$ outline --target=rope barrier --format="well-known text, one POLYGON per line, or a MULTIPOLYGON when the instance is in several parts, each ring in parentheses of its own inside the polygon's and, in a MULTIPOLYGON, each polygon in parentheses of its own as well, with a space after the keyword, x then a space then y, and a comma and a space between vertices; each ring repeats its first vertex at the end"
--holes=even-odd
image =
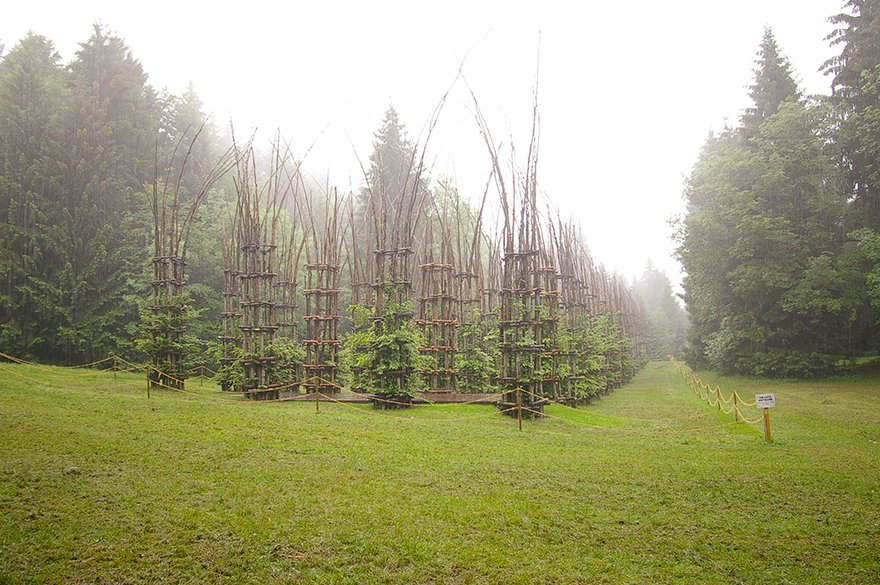
POLYGON ((4 358, 15 363, 32 366, 33 367, 52 368, 56 367, 61 368, 74 369, 91 367, 112 360, 114 356, 109 356, 99 360, 83 364, 73 365, 64 365, 52 366, 40 364, 19 358, 0 352, 0 357, 4 358))
POLYGON ((710 385, 705 383, 696 376, 684 363, 676 360, 673 355, 669 357, 675 368, 697 395, 710 406, 715 407, 725 414, 734 414, 736 422, 744 422, 750 424, 755 424, 762 421, 762 417, 751 419, 744 416, 740 410, 740 406, 757 406, 754 401, 750 402, 743 400, 736 390, 732 391, 729 398, 725 397, 723 392, 717 384, 713 390, 710 385))

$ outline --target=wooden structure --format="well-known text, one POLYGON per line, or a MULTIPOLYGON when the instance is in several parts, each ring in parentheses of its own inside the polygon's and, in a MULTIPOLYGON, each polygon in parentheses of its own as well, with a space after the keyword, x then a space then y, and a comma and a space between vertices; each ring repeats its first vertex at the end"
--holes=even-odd
POLYGON ((206 126, 204 122, 196 129, 186 128, 178 138, 171 158, 165 165, 164 177, 160 175, 158 157, 155 163, 154 179, 147 191, 151 193, 151 204, 153 219, 153 274, 149 329, 153 341, 149 357, 152 366, 148 374, 149 385, 183 389, 187 375, 185 364, 187 306, 184 294, 186 258, 189 235, 198 210, 210 190, 234 166, 234 154, 231 149, 225 152, 203 178, 193 192, 186 192, 183 180, 194 148, 206 126))
POLYGON ((306 351, 301 386, 309 392, 323 394, 340 392, 341 387, 338 381, 338 349, 341 344, 338 331, 339 315, 339 279, 340 275, 338 221, 340 207, 338 195, 334 192, 325 205, 324 225, 319 238, 311 197, 307 198, 308 212, 311 223, 312 248, 307 248, 307 256, 311 257, 310 250, 314 252, 315 260, 307 262, 307 284, 303 294, 305 298, 305 316, 306 329, 303 341, 306 351))
POLYGON ((418 313, 415 323, 422 332, 424 344, 417 349, 428 358, 426 366, 419 372, 426 384, 427 392, 452 392, 456 390, 455 358, 457 351, 456 327, 458 323, 456 311, 459 307, 456 293, 455 268, 449 237, 447 214, 445 208, 437 217, 439 224, 439 259, 435 257, 434 249, 433 222, 429 219, 426 224, 423 255, 427 261, 419 266, 421 273, 418 313))

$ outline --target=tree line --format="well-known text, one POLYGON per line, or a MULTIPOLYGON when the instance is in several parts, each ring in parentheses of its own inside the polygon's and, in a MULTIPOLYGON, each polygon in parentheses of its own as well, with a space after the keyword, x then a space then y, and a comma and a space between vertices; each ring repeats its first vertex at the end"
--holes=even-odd
POLYGON ((831 80, 831 95, 805 96, 796 82, 792 67, 769 28, 764 31, 749 92, 752 105, 744 111, 737 125, 710 135, 685 185, 687 212, 676 224, 677 256, 685 268, 684 297, 691 320, 686 358, 693 363, 738 373, 777 376, 801 376, 827 373, 862 356, 876 355, 880 336, 880 121, 880 1, 850 0, 845 5, 846 11, 829 19, 837 27, 826 39, 837 53, 820 67, 831 80))
MULTIPOLYGON (((150 212, 147 199, 148 185, 167 170, 158 168, 159 162, 174 159, 170 154, 182 135, 203 122, 202 103, 191 88, 181 95, 155 91, 148 83, 146 74, 122 39, 97 25, 69 64, 63 64, 50 39, 31 33, 9 50, 0 61, 0 318, 0 346, 18 354, 53 362, 77 363, 110 354, 133 355, 139 312, 146 303, 152 240, 150 212)), ((218 306, 223 267, 215 229, 208 228, 222 211, 221 205, 204 209, 191 249, 190 292, 204 306, 218 306)), ((215 128, 207 127, 210 139, 201 141, 190 158, 192 166, 211 166, 218 146, 215 128)))

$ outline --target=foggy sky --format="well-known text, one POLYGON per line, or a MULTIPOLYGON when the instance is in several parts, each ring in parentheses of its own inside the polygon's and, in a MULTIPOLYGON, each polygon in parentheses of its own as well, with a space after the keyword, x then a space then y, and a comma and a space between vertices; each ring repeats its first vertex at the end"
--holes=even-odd
POLYGON ((125 40, 144 67, 153 86, 181 93, 190 81, 220 127, 232 119, 239 134, 258 126, 268 136, 279 127, 313 174, 325 176, 342 191, 361 184, 359 160, 368 158, 373 134, 389 104, 394 104, 414 141, 461 68, 464 78, 455 83, 428 151, 432 177, 453 177, 465 197, 479 198, 491 165, 472 115, 474 108, 465 81, 475 92, 497 142, 527 148, 533 88, 540 59, 538 95, 541 119, 540 187, 562 212, 580 222, 596 259, 629 276, 640 273, 649 257, 678 284, 680 266, 673 260, 668 218, 683 211, 682 186, 708 133, 737 120, 747 100, 756 53, 766 24, 771 26, 805 93, 828 93, 829 80, 816 71, 835 52, 823 39, 832 30, 827 17, 840 11, 843 1, 744 0, 737 3, 695 2, 566 3, 448 2, 292 2, 281 7, 259 0, 220 11, 215 3, 19 2, 5 8, 0 24, 0 40, 8 50, 29 30, 50 37, 67 63, 99 19, 125 40))

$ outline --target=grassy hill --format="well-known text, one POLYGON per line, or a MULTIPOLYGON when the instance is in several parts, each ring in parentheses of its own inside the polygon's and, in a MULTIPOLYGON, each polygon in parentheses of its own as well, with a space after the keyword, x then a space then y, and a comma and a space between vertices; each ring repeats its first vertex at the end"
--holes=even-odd
POLYGON ((736 423, 698 400, 669 363, 652 363, 631 384, 580 410, 551 405, 548 419, 524 422, 524 430, 489 406, 465 405, 424 406, 394 413, 357 405, 294 403, 251 403, 220 393, 214 384, 189 381, 189 393, 155 392, 148 400, 142 375, 0 364, 0 583, 291 582, 376 583, 880 583, 880 378, 864 376, 795 383, 701 376, 743 396, 756 391, 775 391, 779 407, 773 411, 774 444, 764 443, 759 428, 736 423))

